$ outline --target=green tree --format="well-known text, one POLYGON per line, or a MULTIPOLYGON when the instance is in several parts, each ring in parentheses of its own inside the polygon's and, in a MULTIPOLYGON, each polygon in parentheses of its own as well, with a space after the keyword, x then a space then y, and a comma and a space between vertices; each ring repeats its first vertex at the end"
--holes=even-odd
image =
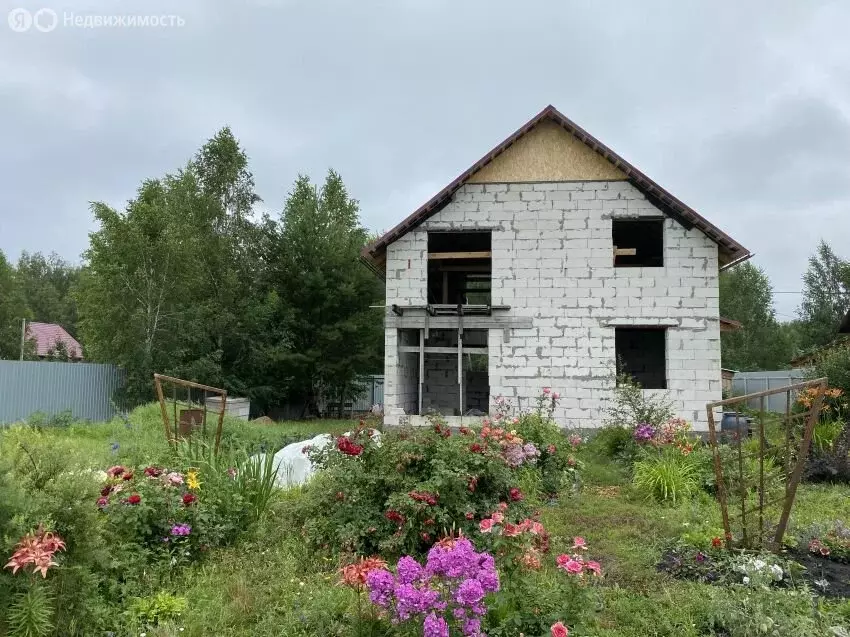
POLYGON ((20 288, 34 320, 62 325, 72 336, 76 336, 77 308, 71 291, 79 278, 80 269, 70 264, 53 252, 46 257, 38 252, 32 254, 24 252, 18 261, 17 272, 20 288))
POLYGON ((809 258, 808 268, 803 277, 804 286, 802 303, 798 311, 802 324, 803 346, 808 349, 816 348, 827 344, 833 340, 837 334, 839 324, 850 308, 850 262, 839 257, 823 239, 819 244, 814 255, 809 258))
POLYGON ((127 372, 127 398, 135 403, 152 397, 152 372, 173 370, 182 345, 177 333, 181 323, 187 273, 191 274, 184 238, 189 229, 186 225, 183 204, 187 188, 186 179, 167 177, 162 180, 150 180, 143 183, 134 199, 120 212, 103 203, 92 204, 92 211, 99 228, 90 235, 90 245, 84 256, 86 262, 77 291, 80 331, 87 345, 87 358, 117 364, 127 372))
POLYGON ((192 352, 180 368, 183 377, 199 379, 208 384, 223 386, 240 394, 250 393, 250 385, 244 377, 257 331, 255 323, 264 316, 256 312, 257 281, 261 268, 257 255, 259 228, 252 220, 253 207, 260 199, 254 191, 254 180, 248 168, 248 159, 229 128, 224 128, 205 144, 183 171, 190 188, 185 192, 184 213, 192 231, 186 238, 192 261, 192 274, 186 290, 188 304, 183 327, 185 342, 192 352))
POLYGON ((0 359, 19 359, 21 354, 22 320, 31 318, 14 269, 7 261, 4 254, 0 250, 0 359))
POLYGON ((381 303, 383 290, 375 276, 359 262, 359 253, 369 236, 360 224, 358 202, 349 196, 340 176, 331 169, 321 189, 314 186, 306 176, 300 176, 296 181, 278 223, 266 222, 269 239, 267 250, 268 260, 273 262, 271 276, 274 286, 283 302, 279 319, 289 338, 290 351, 282 353, 281 362, 287 367, 292 399, 303 402, 306 411, 313 411, 320 393, 341 403, 355 391, 358 377, 379 370, 382 358, 383 325, 381 314, 368 306, 381 303))
POLYGON ((744 371, 784 368, 788 366, 791 358, 793 345, 786 330, 777 322, 772 302, 772 286, 764 271, 748 261, 720 274, 720 316, 740 321, 743 325, 741 329, 721 334, 722 352, 722 363, 724 367, 744 371))

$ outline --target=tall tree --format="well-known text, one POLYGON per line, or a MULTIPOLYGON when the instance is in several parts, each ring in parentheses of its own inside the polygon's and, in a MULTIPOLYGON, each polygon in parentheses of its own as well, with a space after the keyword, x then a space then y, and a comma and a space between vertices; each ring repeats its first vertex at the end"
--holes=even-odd
POLYGON ((31 318, 14 269, 7 261, 4 254, 0 250, 0 359, 19 359, 21 352, 22 320, 31 318))
POLYGON ((721 334, 722 352, 722 363, 724 367, 742 371, 786 368, 792 357, 792 344, 787 333, 776 320, 772 297, 772 286, 765 272, 748 261, 720 274, 720 315, 743 323, 743 329, 721 334))
POLYGON ((802 322, 803 344, 805 348, 816 348, 827 344, 835 338, 841 320, 850 308, 850 262, 837 256, 827 242, 822 240, 819 244, 814 255, 809 258, 808 268, 803 277, 804 286, 802 303, 798 311, 802 322))
POLYGON ((204 378, 206 383, 222 385, 241 394, 250 393, 250 389, 241 378, 253 344, 251 324, 257 315, 249 310, 253 308, 257 275, 259 268, 257 253, 258 230, 252 219, 253 205, 261 200, 254 191, 254 180, 249 170, 247 157, 229 128, 224 128, 203 146, 184 171, 192 185, 185 204, 185 213, 192 230, 187 238, 196 273, 191 294, 192 300, 186 314, 185 339, 195 355, 185 363, 182 373, 188 377, 204 378))
POLYGON ((93 203, 92 211, 100 229, 90 234, 90 246, 84 254, 86 263, 77 292, 80 331, 87 345, 88 358, 121 365, 127 373, 127 397, 134 402, 152 397, 152 372, 173 370, 176 362, 174 354, 181 348, 178 333, 187 273, 191 274, 184 238, 190 229, 186 225, 183 205, 186 191, 190 186, 185 179, 167 177, 163 180, 150 180, 143 183, 135 199, 129 202, 125 211, 120 212, 103 203, 93 203))
POLYGON ((349 196, 340 175, 330 170, 323 185, 317 189, 305 175, 298 178, 288 198, 281 219, 272 235, 270 256, 277 259, 272 276, 280 297, 286 302, 280 317, 291 343, 291 351, 283 356, 283 361, 288 368, 293 397, 302 400, 306 410, 312 410, 321 391, 340 402, 352 394, 359 376, 374 372, 381 366, 383 329, 381 315, 369 308, 383 299, 383 292, 375 276, 359 263, 359 253, 367 239, 367 232, 360 224, 358 202, 349 196))
POLYGON ((80 267, 73 266, 53 252, 46 257, 38 252, 32 254, 24 252, 18 261, 17 272, 20 287, 34 320, 60 324, 75 337, 77 316, 76 304, 71 292, 79 277, 80 267))

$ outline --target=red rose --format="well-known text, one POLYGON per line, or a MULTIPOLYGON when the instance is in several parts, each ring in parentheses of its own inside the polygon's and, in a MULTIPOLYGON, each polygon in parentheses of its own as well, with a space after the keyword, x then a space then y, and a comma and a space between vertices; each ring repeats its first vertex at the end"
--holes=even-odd
POLYGON ((136 505, 140 503, 141 501, 141 495, 135 493, 131 495, 127 498, 127 503, 131 505, 136 505))
POLYGON ((385 513, 385 517, 389 520, 396 523, 400 526, 404 524, 405 519, 403 515, 399 512, 395 510, 389 510, 385 513))
POLYGON ((467 512, 465 515, 466 519, 469 520, 473 520, 474 518, 474 513, 472 512, 467 512))
POLYGON ((470 445, 469 450, 473 453, 479 453, 483 452, 483 446, 478 443, 474 443, 470 445))
POLYGON ((156 477, 161 476, 162 470, 156 467, 150 466, 144 469, 144 475, 148 477, 156 477))
POLYGON ((193 493, 187 493, 182 496, 182 501, 185 506, 189 506, 195 502, 196 502, 197 498, 193 493))
POLYGON ((101 496, 105 497, 109 496, 112 491, 112 487, 110 486, 105 486, 101 491, 101 496))
POLYGON ((123 480, 128 481, 132 479, 134 474, 132 472, 128 472, 123 475, 123 480))
POLYGON ((431 539, 429 534, 424 532, 421 535, 422 540, 425 542, 429 542, 430 540, 431 539))
POLYGON ((466 435, 470 433, 470 429, 466 427, 460 427, 459 429, 459 433, 462 435, 466 435))
POLYGON ((350 456, 357 456, 361 454, 363 450, 363 447, 355 443, 345 436, 340 436, 337 442, 338 449, 343 453, 350 456))
POLYGON ((722 546, 722 542, 721 538, 717 537, 713 537, 715 538, 712 538, 711 543, 712 547, 717 548, 722 546))
POLYGON ((428 519, 424 521, 424 525, 429 526, 434 524, 434 520, 432 519, 428 519))
POLYGON ((511 488, 509 492, 510 499, 513 501, 521 501, 524 497, 521 491, 517 488, 511 488))

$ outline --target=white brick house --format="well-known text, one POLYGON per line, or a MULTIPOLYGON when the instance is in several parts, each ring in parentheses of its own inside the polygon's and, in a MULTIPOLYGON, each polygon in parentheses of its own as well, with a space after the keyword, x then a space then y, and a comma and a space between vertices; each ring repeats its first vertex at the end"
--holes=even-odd
POLYGON ((385 423, 415 422, 431 410, 459 420, 491 411, 494 397, 504 395, 520 408, 529 408, 544 386, 562 394, 556 420, 567 427, 599 427, 616 385, 617 370, 633 375, 650 392, 666 392, 681 416, 693 421, 696 429, 706 429, 705 404, 721 398, 719 270, 749 257, 747 250, 550 106, 537 115, 395 228, 364 249, 363 257, 386 281, 385 354, 385 423))

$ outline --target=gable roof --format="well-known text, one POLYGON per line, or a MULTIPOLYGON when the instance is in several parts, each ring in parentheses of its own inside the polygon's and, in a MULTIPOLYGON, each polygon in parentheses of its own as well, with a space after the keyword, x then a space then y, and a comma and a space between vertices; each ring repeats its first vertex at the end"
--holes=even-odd
POLYGON ((590 149, 608 161, 654 205, 666 214, 680 222, 686 228, 698 228, 718 245, 721 269, 751 257, 751 253, 743 246, 648 177, 628 162, 561 113, 554 106, 549 105, 507 138, 495 147, 418 209, 400 223, 363 249, 361 255, 365 262, 380 275, 384 269, 387 246, 438 212, 450 202, 454 194, 477 173, 490 164, 542 122, 552 121, 564 129, 590 149))
POLYGON ((63 328, 57 324, 37 322, 31 322, 27 324, 27 331, 30 338, 36 341, 36 354, 39 356, 48 356, 51 349, 55 348, 58 342, 63 342, 71 359, 83 359, 83 351, 79 342, 75 339, 63 328))

